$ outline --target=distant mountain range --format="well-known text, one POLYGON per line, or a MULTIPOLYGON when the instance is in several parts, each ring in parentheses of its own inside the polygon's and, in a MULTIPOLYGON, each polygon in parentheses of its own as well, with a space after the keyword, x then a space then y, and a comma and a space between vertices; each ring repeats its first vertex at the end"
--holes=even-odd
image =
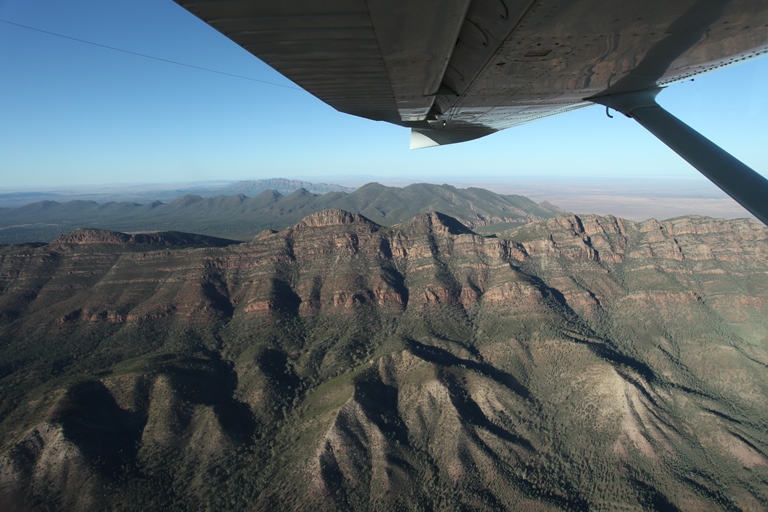
POLYGON ((129 202, 150 203, 156 201, 169 202, 182 196, 192 194, 204 197, 239 194, 254 196, 266 190, 275 190, 285 196, 301 188, 315 194, 324 194, 330 192, 353 192, 355 188, 332 184, 317 183, 281 178, 270 179, 215 182, 207 182, 170 187, 162 184, 152 185, 140 185, 108 186, 86 190, 64 190, 55 192, 35 191, 0 193, 0 208, 15 208, 35 202, 46 201, 66 202, 71 201, 94 201, 99 203, 120 202, 129 202))
MULTIPOLYGON (((263 180, 261 181, 239 182, 226 190, 230 192, 241 191, 236 195, 220 195, 212 197, 185 195, 167 203, 156 201, 150 203, 118 202, 98 203, 94 201, 76 200, 63 203, 47 200, 15 208, 0 209, 0 243, 47 242, 66 232, 79 227, 88 227, 129 232, 174 230, 244 240, 248 240, 264 229, 281 229, 295 223, 310 213, 330 208, 337 208, 364 215, 375 222, 390 226, 421 213, 437 211, 453 216, 474 230, 493 225, 495 229, 504 229, 525 223, 552 217, 563 211, 548 203, 539 204, 519 195, 503 195, 479 188, 462 189, 447 185, 416 184, 400 188, 371 183, 351 192, 340 190, 313 193, 301 187, 286 196, 276 189, 261 190, 268 186, 276 186, 285 192, 306 183, 286 180, 263 180), (245 193, 261 192, 252 197, 245 193)), ((315 185, 313 191, 340 188, 332 185, 315 185)))
POLYGON ((332 192, 340 192, 349 193, 353 192, 355 188, 332 184, 306 182, 299 180, 290 180, 282 178, 274 178, 272 179, 239 181, 229 186, 219 189, 210 189, 216 194, 203 194, 199 191, 194 192, 198 195, 234 195, 241 194, 252 197, 269 190, 275 191, 283 195, 288 195, 298 190, 303 189, 310 193, 320 195, 332 192))
MULTIPOLYGON (((277 232, 266 230, 246 244, 175 232, 133 235, 90 229, 67 232, 49 243, 0 246, 0 510, 234 510, 767 510, 768 495, 768 229, 751 221, 692 217, 636 223, 611 217, 564 215, 526 223, 492 237, 480 236, 453 216, 426 212, 387 228, 359 214, 333 209, 314 212, 277 232)), ((466 202, 463 215, 480 222, 528 217, 525 200, 443 187, 420 186, 400 190, 370 184, 359 196, 333 193, 390 221, 429 204, 466 202), (417 207, 395 202, 405 193, 424 200, 417 207), (479 199, 495 198, 495 210, 479 199)), ((168 208, 238 213, 246 198, 183 198, 168 208)), ((303 191, 284 204, 284 219, 319 198, 303 191)), ((265 208, 282 202, 275 192, 259 198, 265 208)), ((99 209, 90 204, 69 204, 71 211, 99 209)), ((27 214, 56 207, 38 203, 27 214)))

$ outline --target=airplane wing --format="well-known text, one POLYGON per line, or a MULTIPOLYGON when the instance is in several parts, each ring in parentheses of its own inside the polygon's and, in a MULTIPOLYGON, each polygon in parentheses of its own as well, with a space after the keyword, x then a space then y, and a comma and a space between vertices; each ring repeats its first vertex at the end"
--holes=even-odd
MULTIPOLYGON (((652 98, 662 86, 768 52, 768 2, 762 0, 259 0, 176 0, 179 4, 315 96, 344 113, 412 128, 412 148, 467 141, 507 128, 596 103, 605 104, 639 120, 642 108, 659 107, 652 98)), ((752 176, 742 188, 753 197, 746 201, 768 203, 768 186, 752 176)), ((646 123, 642 123, 690 162, 685 153, 699 152, 698 142, 685 141, 676 148, 646 123)), ((744 205, 734 190, 727 190, 731 172, 723 180, 691 163, 744 205)), ((752 206, 745 206, 768 224, 768 207, 757 215, 752 206)))

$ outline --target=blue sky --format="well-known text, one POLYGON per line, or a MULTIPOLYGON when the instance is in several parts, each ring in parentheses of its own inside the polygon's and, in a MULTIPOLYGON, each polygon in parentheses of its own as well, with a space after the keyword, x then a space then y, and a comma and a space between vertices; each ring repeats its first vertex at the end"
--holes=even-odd
MULTIPOLYGON (((513 179, 517 176, 573 177, 602 176, 697 178, 698 173, 632 121, 619 115, 608 120, 604 108, 596 106, 511 129, 470 143, 410 152, 408 129, 342 115, 305 92, 291 88, 290 82, 169 0, 0 0, 0 19, 135 52, 287 86, 281 87, 170 64, 0 23, 0 189, 157 182, 284 177, 323 181, 417 181, 467 183, 474 179, 513 179)), ((670 111, 763 174, 768 173, 768 101, 764 92, 768 77, 768 59, 761 58, 669 87, 658 99, 670 111)))

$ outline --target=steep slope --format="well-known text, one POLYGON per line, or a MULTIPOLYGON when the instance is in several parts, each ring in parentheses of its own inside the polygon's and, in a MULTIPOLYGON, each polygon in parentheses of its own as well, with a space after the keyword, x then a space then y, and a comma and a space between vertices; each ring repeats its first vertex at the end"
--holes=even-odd
POLYGON ((487 190, 476 188, 461 189, 449 185, 415 184, 401 188, 384 186, 377 183, 370 183, 334 203, 334 207, 358 212, 382 224, 389 225, 409 219, 416 215, 434 211, 439 211, 454 217, 471 228, 502 223, 524 223, 551 217, 563 211, 555 208, 540 205, 522 196, 504 196, 487 190))
POLYGON ((157 509, 299 510, 626 509, 710 510, 768 508, 768 319, 768 230, 751 222, 693 218, 636 223, 608 217, 566 215, 524 226, 495 239, 478 236, 454 218, 429 212, 387 229, 358 214, 326 209, 280 232, 266 231, 249 243, 217 248, 137 244, 118 234, 71 235, 45 246, 10 246, 0 249, 0 418, 0 505, 5 507, 136 510, 157 509))
POLYGON ((416 184, 403 188, 387 187, 373 182, 351 193, 334 191, 319 195, 301 188, 285 195, 273 190, 264 191, 251 198, 243 194, 206 197, 199 195, 185 195, 168 203, 154 202, 149 204, 125 203, 98 204, 92 201, 74 201, 63 203, 44 201, 19 208, 0 211, 0 244, 36 241, 49 241, 66 231, 82 226, 123 231, 168 230, 183 231, 247 240, 264 229, 283 229, 298 222, 308 214, 333 207, 362 214, 381 224, 392 225, 429 211, 441 211, 458 219, 470 227, 485 226, 499 223, 516 225, 555 216, 560 210, 550 205, 540 205, 522 196, 505 196, 477 188, 460 189, 447 185, 416 184))

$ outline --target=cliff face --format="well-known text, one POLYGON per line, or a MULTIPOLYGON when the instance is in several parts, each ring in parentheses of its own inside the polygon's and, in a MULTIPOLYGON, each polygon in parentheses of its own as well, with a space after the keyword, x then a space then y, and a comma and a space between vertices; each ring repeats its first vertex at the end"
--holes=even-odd
POLYGON ((636 223, 610 217, 563 215, 490 238, 480 237, 452 218, 434 212, 386 229, 358 215, 332 210, 316 213, 282 232, 264 231, 251 243, 218 247, 160 234, 145 238, 109 232, 75 232, 45 246, 0 247, 0 439, 0 505, 17 509, 52 506, 74 510, 212 507, 224 509, 330 509, 587 508, 768 509, 768 415, 768 231, 752 222, 693 218, 636 223))

